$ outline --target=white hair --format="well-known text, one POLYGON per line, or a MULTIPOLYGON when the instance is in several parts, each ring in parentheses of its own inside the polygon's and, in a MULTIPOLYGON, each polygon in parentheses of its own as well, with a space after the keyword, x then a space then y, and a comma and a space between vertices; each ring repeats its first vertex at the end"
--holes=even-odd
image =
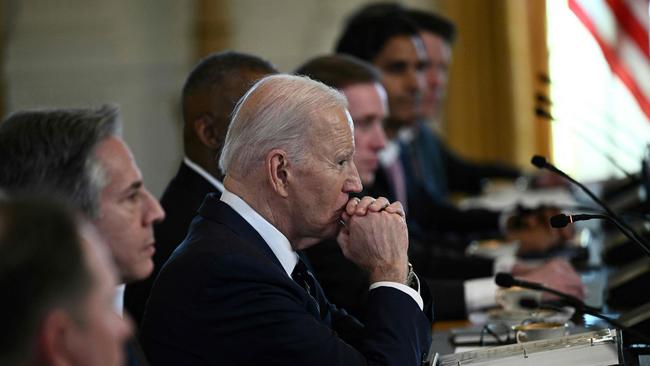
POLYGON ((235 172, 245 177, 255 165, 263 163, 266 154, 272 149, 279 148, 285 150, 293 163, 300 164, 308 156, 310 124, 319 122, 317 117, 336 108, 347 110, 347 101, 345 96, 336 90, 306 77, 280 74, 268 76, 258 81, 241 99, 236 105, 228 130, 219 162, 220 167, 224 175, 235 172))

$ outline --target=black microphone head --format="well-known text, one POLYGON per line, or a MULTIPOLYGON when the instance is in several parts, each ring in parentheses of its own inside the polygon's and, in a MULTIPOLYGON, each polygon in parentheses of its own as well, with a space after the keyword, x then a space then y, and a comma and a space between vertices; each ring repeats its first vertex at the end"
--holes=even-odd
POLYGON ((550 218, 550 223, 551 227, 556 228, 563 228, 565 227, 571 222, 570 217, 564 214, 559 214, 550 218))
POLYGON ((538 91, 538 92, 535 93, 535 97, 536 101, 544 104, 548 105, 552 104, 551 100, 543 93, 538 91))
POLYGON ((528 298, 524 297, 519 300, 519 304, 521 308, 535 310, 533 309, 538 309, 540 306, 540 304, 536 299, 532 298, 528 298))
POLYGON ((538 155, 536 155, 532 157, 531 161, 532 165, 533 165, 538 168, 541 169, 547 166, 547 161, 545 157, 538 155))
POLYGON ((538 106, 534 109, 536 116, 547 120, 554 120, 554 118, 548 111, 543 108, 538 106))
POLYGON ((501 272, 496 274, 495 278, 495 282, 498 286, 507 288, 511 287, 515 285, 515 280, 514 278, 511 274, 507 273, 501 272))
POLYGON ((537 75, 538 81, 542 83, 543 84, 551 84, 551 80, 548 74, 547 74, 543 72, 539 72, 537 75))

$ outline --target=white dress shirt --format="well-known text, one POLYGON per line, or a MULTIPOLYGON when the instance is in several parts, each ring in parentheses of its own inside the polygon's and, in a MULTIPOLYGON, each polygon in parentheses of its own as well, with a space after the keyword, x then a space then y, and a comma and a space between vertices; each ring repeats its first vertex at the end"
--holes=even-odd
POLYGON ((189 159, 188 157, 184 157, 183 162, 192 170, 204 178, 216 188, 220 192, 224 192, 224 187, 221 181, 220 181, 202 168, 197 164, 189 159))
POLYGON ((125 284, 119 284, 118 286, 117 284, 115 291, 115 295, 113 303, 115 310, 118 314, 122 316, 123 315, 124 303, 125 284))
MULTIPOLYGON (((278 260, 289 277, 298 261, 298 256, 291 246, 289 241, 284 235, 239 197, 226 189, 224 189, 220 200, 227 204, 234 210, 257 231, 267 244, 278 260)), ((423 301, 419 293, 413 289, 401 283, 383 281, 371 284, 370 290, 380 287, 391 287, 399 290, 411 296, 421 309, 423 309, 423 301)))

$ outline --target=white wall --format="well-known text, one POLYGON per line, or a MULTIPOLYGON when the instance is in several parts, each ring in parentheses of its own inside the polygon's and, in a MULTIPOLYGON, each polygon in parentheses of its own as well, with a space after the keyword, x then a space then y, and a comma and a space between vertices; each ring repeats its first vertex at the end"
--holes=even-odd
POLYGON ((181 144, 178 101, 181 86, 191 62, 192 2, 169 0, 132 1, 128 0, 65 0, 61 1, 10 1, 8 18, 8 112, 26 108, 65 106, 94 106, 108 101, 121 105, 124 127, 124 136, 131 147, 144 175, 146 183, 154 194, 159 195, 176 168, 181 144))

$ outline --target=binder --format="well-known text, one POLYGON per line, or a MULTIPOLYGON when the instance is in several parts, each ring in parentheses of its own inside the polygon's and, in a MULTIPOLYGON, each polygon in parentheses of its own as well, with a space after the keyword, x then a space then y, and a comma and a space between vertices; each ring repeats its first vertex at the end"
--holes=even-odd
POLYGON ((439 358, 438 366, 461 366, 465 365, 480 366, 506 366, 549 365, 560 366, 564 365, 571 366, 611 366, 620 364, 616 331, 612 329, 605 329, 558 338, 495 347, 485 348, 467 352, 445 355, 439 358))

